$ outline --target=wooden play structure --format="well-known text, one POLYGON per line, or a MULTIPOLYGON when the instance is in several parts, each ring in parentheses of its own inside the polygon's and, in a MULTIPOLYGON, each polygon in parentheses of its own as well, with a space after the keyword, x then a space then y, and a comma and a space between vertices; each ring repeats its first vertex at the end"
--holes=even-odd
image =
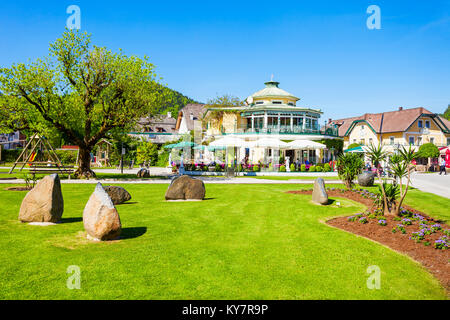
POLYGON ((103 166, 110 166, 110 154, 112 146, 112 145, 113 144, 105 139, 101 139, 97 144, 97 149, 95 161, 96 166, 102 167, 103 166))
POLYGON ((29 173, 34 175, 39 173, 48 174, 56 173, 63 174, 72 174, 74 170, 74 166, 64 166, 57 155, 55 151, 49 142, 45 137, 34 134, 28 142, 10 170, 10 175, 17 166, 21 166, 19 171, 23 170, 25 166, 29 166, 29 173))

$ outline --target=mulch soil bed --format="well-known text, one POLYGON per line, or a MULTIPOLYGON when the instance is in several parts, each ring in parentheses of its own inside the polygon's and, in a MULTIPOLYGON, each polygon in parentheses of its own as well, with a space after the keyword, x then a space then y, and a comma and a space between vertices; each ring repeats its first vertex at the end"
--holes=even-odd
MULTIPOLYGON (((445 234, 441 230, 426 236, 420 242, 410 239, 412 232, 420 231, 419 221, 413 219, 411 225, 407 225, 403 224, 406 231, 406 235, 399 231, 393 233, 392 229, 403 222, 396 220, 390 216, 378 216, 374 218, 367 217, 367 213, 363 216, 367 218, 368 222, 364 224, 357 221, 349 221, 348 217, 340 217, 329 220, 326 223, 334 227, 368 238, 385 245, 394 250, 406 254, 426 267, 441 283, 448 293, 450 293, 450 249, 443 250, 434 248, 435 241, 445 234), (386 220, 387 226, 382 226, 377 223, 380 218, 386 220), (428 241, 430 245, 425 245, 428 241)), ((338 189, 332 190, 328 189, 327 192, 330 198, 337 197, 341 197, 362 203, 367 207, 369 212, 373 214, 376 208, 373 205, 373 200, 363 196, 358 192, 348 190, 338 189)), ((444 224, 440 221, 431 218, 424 213, 402 204, 402 207, 412 213, 421 215, 431 225, 435 223, 440 223, 444 229, 448 229, 448 225, 444 224)), ((312 195, 312 190, 302 190, 300 191, 288 191, 287 193, 312 195)))

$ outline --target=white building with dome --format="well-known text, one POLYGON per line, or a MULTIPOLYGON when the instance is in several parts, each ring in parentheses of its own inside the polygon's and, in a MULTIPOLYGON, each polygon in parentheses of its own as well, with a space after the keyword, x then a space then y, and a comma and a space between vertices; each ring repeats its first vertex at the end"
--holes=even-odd
POLYGON ((265 87, 246 98, 246 105, 240 107, 218 108, 208 108, 204 117, 207 121, 206 128, 206 139, 210 141, 219 141, 225 137, 231 137, 244 141, 244 145, 236 148, 237 160, 248 159, 253 163, 272 161, 274 156, 280 156, 289 157, 290 162, 311 163, 327 162, 332 160, 332 150, 312 146, 318 146, 317 141, 323 141, 327 139, 339 139, 337 126, 333 125, 320 125, 321 110, 304 106, 296 105, 301 99, 278 87, 280 82, 270 81, 265 83, 265 87), (271 147, 274 141, 280 141, 280 146, 271 147))

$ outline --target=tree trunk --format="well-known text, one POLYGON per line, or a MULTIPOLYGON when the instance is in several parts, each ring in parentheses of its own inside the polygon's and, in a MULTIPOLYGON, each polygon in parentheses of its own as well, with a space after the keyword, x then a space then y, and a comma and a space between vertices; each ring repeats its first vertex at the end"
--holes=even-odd
POLYGON ((383 215, 387 216, 391 215, 391 212, 387 202, 387 198, 385 192, 383 183, 379 170, 378 166, 377 169, 377 174, 382 192, 383 197, 384 209, 383 215))
POLYGON ((91 157, 90 155, 91 149, 84 147, 80 147, 79 154, 78 169, 74 172, 75 177, 80 178, 87 178, 87 179, 96 177, 95 173, 91 170, 90 165, 91 161, 91 157))
POLYGON ((407 181, 404 193, 401 193, 401 197, 399 201, 398 207, 396 209, 396 215, 399 216, 400 216, 400 213, 401 207, 408 191, 410 180, 411 169, 410 171, 408 167, 408 172, 407 181))

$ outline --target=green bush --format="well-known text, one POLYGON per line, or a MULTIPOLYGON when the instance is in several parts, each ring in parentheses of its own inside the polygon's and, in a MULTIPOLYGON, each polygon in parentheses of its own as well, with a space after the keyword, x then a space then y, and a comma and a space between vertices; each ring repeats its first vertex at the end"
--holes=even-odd
POLYGON ((150 161, 151 165, 155 165, 158 159, 158 145, 154 144, 149 141, 143 141, 142 143, 138 145, 137 150, 137 160, 138 164, 148 161, 150 161))
POLYGON ((297 170, 295 170, 295 166, 292 162, 292 164, 290 164, 290 171, 293 172, 297 170))
POLYGON ((55 151, 58 157, 64 165, 65 164, 75 164, 77 159, 78 150, 73 150, 67 149, 69 150, 57 150, 55 151))
POLYGON ((280 168, 280 172, 286 172, 286 166, 285 165, 281 165, 280 168))
POLYGON ((252 169, 254 173, 255 172, 258 172, 259 170, 259 166, 258 165, 254 165, 252 169))
POLYGON ((332 170, 330 165, 327 163, 325 163, 323 169, 324 172, 330 172, 332 170))
POLYGON ((315 172, 316 171, 316 167, 317 166, 313 165, 309 167, 309 172, 315 172))
POLYGON ((436 146, 432 143, 426 143, 420 146, 418 152, 415 154, 415 158, 435 158, 439 156, 439 150, 437 146, 436 146))
POLYGON ((22 151, 22 149, 8 150, 2 149, 1 154, 1 158, 0 160, 7 162, 15 162, 18 157, 22 151))
POLYGON ((218 164, 216 164, 215 167, 215 172, 221 172, 222 170, 221 166, 218 164))
POLYGON ((273 166, 271 162, 268 167, 269 172, 270 171, 273 171, 273 166))
POLYGON ((306 172, 307 171, 306 166, 305 164, 302 164, 300 168, 301 173, 302 172, 306 172))
POLYGON ((315 170, 317 171, 315 172, 322 172, 323 170, 324 169, 320 166, 316 166, 315 170))

